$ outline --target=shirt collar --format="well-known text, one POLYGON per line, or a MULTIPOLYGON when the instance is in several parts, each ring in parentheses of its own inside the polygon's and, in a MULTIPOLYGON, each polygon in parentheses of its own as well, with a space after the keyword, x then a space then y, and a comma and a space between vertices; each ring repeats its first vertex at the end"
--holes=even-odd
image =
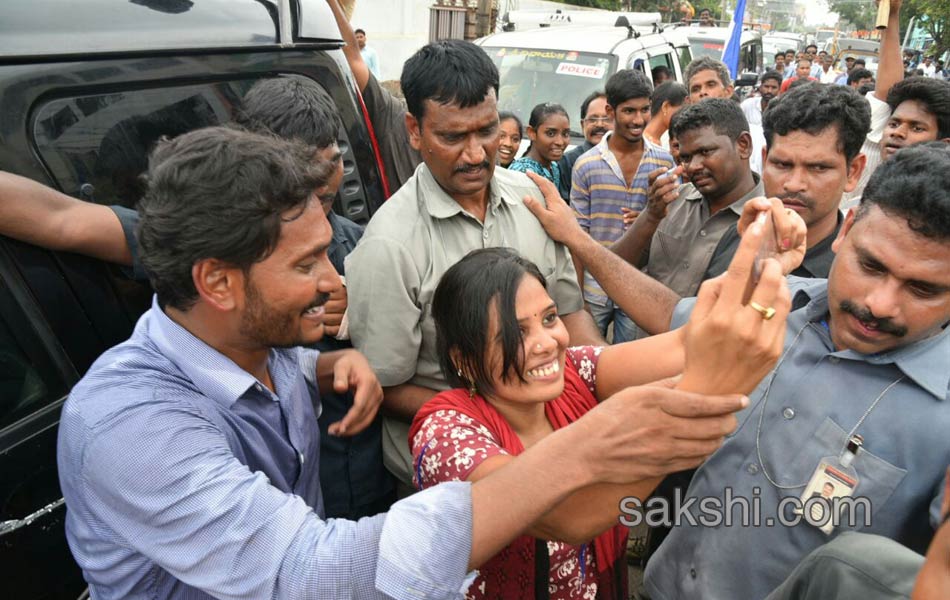
MULTIPOLYGON (((946 367, 947 358, 950 354, 950 330, 945 330, 937 335, 900 348, 872 355, 858 353, 852 350, 844 350, 835 353, 841 357, 865 362, 872 365, 887 364, 895 364, 904 374, 922 388, 940 400, 946 400, 950 387, 950 371, 946 367)), ((827 318, 828 308, 827 279, 815 279, 813 284, 797 291, 793 299, 792 311, 803 309, 809 322, 817 322, 827 318)))
POLYGON ((155 343, 162 355, 169 359, 194 385, 205 396, 229 408, 252 387, 259 383, 256 378, 167 316, 158 304, 155 295, 149 314, 147 334, 149 338, 155 343))
POLYGON ((832 249, 832 244, 837 237, 843 222, 843 214, 837 210, 837 222, 834 231, 829 235, 807 251, 802 263, 802 267, 813 277, 827 277, 834 259, 835 255, 832 249))
MULTIPOLYGON (((741 216, 745 203, 754 198, 765 195, 764 188, 759 175, 753 171, 752 174, 755 185, 750 191, 727 207, 727 209, 731 210, 736 214, 741 216)), ((684 189, 686 201, 697 202, 705 199, 702 195, 692 184, 686 183, 690 187, 684 189)))
MULTIPOLYGON (((445 191, 437 182, 428 167, 423 162, 416 174, 419 178, 418 188, 423 197, 428 212, 433 218, 442 219, 448 219, 463 212, 462 207, 452 198, 445 191)), ((494 173, 489 183, 489 207, 497 207, 503 199, 508 205, 517 203, 500 192, 497 174, 500 167, 496 165, 494 173)))

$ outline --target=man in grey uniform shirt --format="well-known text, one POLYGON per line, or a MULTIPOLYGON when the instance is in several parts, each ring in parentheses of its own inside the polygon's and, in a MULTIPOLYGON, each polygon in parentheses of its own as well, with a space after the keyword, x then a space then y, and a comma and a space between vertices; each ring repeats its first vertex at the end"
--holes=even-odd
POLYGON ((435 351, 435 329, 430 310, 431 298, 443 272, 473 249, 499 246, 512 247, 541 268, 573 344, 604 344, 592 319, 583 308, 583 301, 569 250, 551 240, 521 201, 527 195, 542 198, 536 186, 522 174, 494 168, 498 145, 497 68, 479 47, 465 41, 429 43, 405 63, 401 81, 409 112, 407 121, 410 144, 422 154, 424 162, 396 194, 374 215, 361 241, 347 261, 350 333, 354 345, 366 355, 385 389, 384 409, 391 417, 384 422, 383 445, 386 465, 409 490, 412 470, 408 442, 408 425, 418 408, 446 386, 435 351))

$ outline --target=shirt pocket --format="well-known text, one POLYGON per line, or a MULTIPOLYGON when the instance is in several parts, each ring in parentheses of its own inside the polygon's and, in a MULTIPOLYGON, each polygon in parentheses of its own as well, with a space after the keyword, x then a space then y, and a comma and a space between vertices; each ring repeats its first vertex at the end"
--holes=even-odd
POLYGON ((659 251, 658 253, 651 250, 651 274, 656 275, 660 273, 665 274, 675 270, 681 261, 681 257, 684 247, 682 237, 673 235, 659 228, 655 233, 654 238, 659 251))
MULTIPOLYGON (((898 467, 862 447, 852 464, 858 476, 858 483, 853 493, 853 499, 858 500, 855 504, 851 515, 845 512, 837 528, 838 531, 863 529, 868 522, 872 527, 875 521, 874 512, 884 510, 884 506, 907 473, 906 469, 898 467), (871 515, 866 515, 866 507, 870 507, 871 515)), ((810 479, 822 458, 832 456, 837 459, 844 450, 848 436, 847 432, 830 417, 826 417, 822 423, 802 450, 794 464, 792 471, 797 481, 806 481, 810 479)))

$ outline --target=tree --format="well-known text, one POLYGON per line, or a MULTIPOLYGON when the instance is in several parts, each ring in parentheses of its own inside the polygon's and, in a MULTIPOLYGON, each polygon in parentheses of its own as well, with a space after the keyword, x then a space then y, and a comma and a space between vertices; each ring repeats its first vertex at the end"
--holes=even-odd
POLYGON ((828 3, 830 11, 837 13, 840 19, 845 20, 851 23, 854 29, 859 30, 870 30, 874 28, 876 18, 877 10, 876 4, 871 0, 864 2, 853 0, 829 0, 828 3))
POLYGON ((917 18, 915 22, 925 29, 934 40, 933 45, 928 48, 927 53, 938 57, 950 49, 950 3, 945 0, 904 0, 902 7, 902 17, 905 13, 909 17, 916 16, 917 18))

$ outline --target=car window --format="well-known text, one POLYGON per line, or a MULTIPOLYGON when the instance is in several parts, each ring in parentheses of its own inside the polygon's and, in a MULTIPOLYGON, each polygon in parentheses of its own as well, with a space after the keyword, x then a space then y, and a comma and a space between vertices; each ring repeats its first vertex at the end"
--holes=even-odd
POLYGON ((0 283, 0 431, 45 406, 62 398, 66 392, 65 383, 52 361, 39 344, 35 332, 26 325, 29 321, 21 309, 15 304, 4 283, 0 283))
POLYGON ((122 91, 53 99, 40 106, 33 123, 33 137, 39 152, 65 193, 103 204, 117 204, 133 208, 145 190, 141 175, 147 169, 148 153, 162 136, 172 137, 197 128, 228 122, 243 93, 255 82, 251 79, 217 83, 122 91))

